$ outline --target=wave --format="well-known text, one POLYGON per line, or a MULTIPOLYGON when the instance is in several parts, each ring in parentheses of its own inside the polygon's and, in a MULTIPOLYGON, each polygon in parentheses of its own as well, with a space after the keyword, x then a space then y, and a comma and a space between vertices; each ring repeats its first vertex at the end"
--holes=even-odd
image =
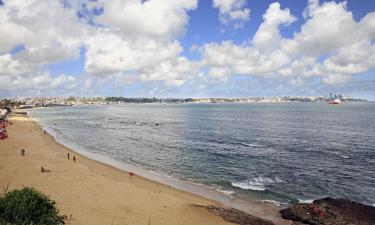
POLYGON ((279 206, 279 207, 286 204, 287 203, 278 202, 280 201, 265 199, 267 200, 262 200, 262 202, 270 203, 274 205, 279 206))
POLYGON ((350 157, 345 155, 338 155, 341 157, 345 159, 350 159, 350 157))
POLYGON ((252 178, 247 180, 241 181, 236 181, 231 183, 232 186, 235 187, 246 190, 263 191, 267 190, 266 189, 266 185, 278 182, 282 182, 282 180, 278 178, 274 179, 269 178, 257 177, 256 178, 252 178))
POLYGON ((238 144, 249 147, 258 148, 267 148, 267 146, 260 145, 251 143, 246 143, 242 142, 238 144))
POLYGON ((339 152, 334 152, 332 153, 342 158, 346 159, 350 159, 350 156, 344 155, 339 152))
POLYGON ((298 199, 299 203, 306 203, 310 204, 313 203, 314 200, 310 199, 298 199))
POLYGON ((233 190, 229 190, 215 189, 218 191, 228 196, 233 197, 233 194, 237 193, 233 190))

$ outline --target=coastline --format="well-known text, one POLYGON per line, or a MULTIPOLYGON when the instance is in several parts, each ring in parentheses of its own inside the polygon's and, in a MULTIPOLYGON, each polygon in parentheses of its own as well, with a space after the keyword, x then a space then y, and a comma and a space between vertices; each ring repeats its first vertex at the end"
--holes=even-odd
POLYGON ((197 183, 191 180, 181 179, 176 178, 169 175, 161 174, 151 170, 148 170, 139 165, 133 165, 123 162, 118 161, 110 157, 89 151, 80 146, 65 140, 59 131, 55 131, 33 116, 32 110, 27 110, 27 114, 30 119, 37 123, 40 128, 48 133, 55 141, 68 149, 72 152, 99 163, 109 166, 126 173, 130 171, 136 174, 140 177, 159 183, 178 190, 194 194, 207 199, 212 200, 228 208, 234 208, 259 217, 277 221, 279 217, 278 211, 288 205, 277 201, 261 199, 262 198, 243 198, 232 196, 232 191, 228 191, 208 186, 204 184, 197 183), (271 211, 276 213, 270 214, 271 211))
MULTIPOLYGON (((62 213, 68 216, 72 215, 71 224, 147 224, 149 220, 151 224, 231 224, 218 217, 203 208, 193 207, 193 204, 200 205, 223 205, 218 202, 201 196, 174 188, 162 183, 139 176, 132 177, 130 182, 128 173, 115 167, 86 157, 73 151, 59 143, 49 134, 44 134, 40 126, 30 118, 23 115, 17 115, 10 118, 14 125, 8 127, 9 136, 7 140, 0 142, 0 184, 4 186, 9 184, 10 190, 24 186, 32 186, 51 196, 56 202, 62 213), (78 158, 75 164, 66 158, 67 151, 78 158), (26 148, 26 157, 21 157, 18 151, 22 148, 26 148), (52 171, 49 173, 40 173, 41 165, 52 171)), ((277 224, 287 224, 287 222, 281 219, 278 215, 279 208, 270 204, 256 203, 249 206, 252 215, 270 220, 277 224)))

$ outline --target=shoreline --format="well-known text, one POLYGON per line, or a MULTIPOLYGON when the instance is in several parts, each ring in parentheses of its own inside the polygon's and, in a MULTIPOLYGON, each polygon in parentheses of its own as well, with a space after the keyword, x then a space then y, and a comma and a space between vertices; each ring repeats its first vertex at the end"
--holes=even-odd
POLYGON ((190 193, 209 200, 212 200, 226 207, 234 208, 242 211, 251 214, 261 217, 267 217, 260 209, 264 208, 266 211, 273 210, 276 212, 283 208, 282 205, 288 206, 285 204, 280 202, 258 198, 241 198, 235 197, 227 193, 228 191, 215 188, 189 180, 179 179, 171 176, 160 174, 154 171, 145 169, 141 166, 133 165, 123 162, 118 161, 110 157, 91 152, 80 147, 74 144, 68 143, 60 138, 58 133, 53 131, 48 127, 44 126, 41 121, 32 117, 32 112, 29 110, 27 116, 37 124, 41 130, 45 131, 58 143, 72 152, 86 158, 113 168, 122 172, 127 173, 130 171, 145 179, 165 185, 174 189, 190 193))
MULTIPOLYGON (((174 224, 231 224, 202 208, 192 207, 193 204, 202 205, 214 205, 219 206, 224 205, 206 196, 202 196, 172 187, 162 183, 136 175, 130 181, 128 173, 114 166, 97 161, 75 152, 56 141, 53 136, 44 133, 41 127, 32 119, 23 115, 14 115, 9 119, 14 123, 8 128, 10 138, 0 143, 0 147, 5 150, 0 151, 0 184, 5 185, 9 184, 11 189, 19 188, 23 186, 31 186, 41 190, 56 200, 58 206, 63 214, 73 217, 71 224, 147 224, 148 218, 154 224, 174 224), (76 164, 66 159, 66 152, 78 156, 76 164), (44 174, 40 174, 40 166, 44 166, 53 172, 44 174), (19 157, 19 151, 22 147, 26 148, 26 158, 19 157)), ((288 224, 278 214, 279 208, 264 203, 249 205, 251 215, 270 220, 277 224, 288 224)))

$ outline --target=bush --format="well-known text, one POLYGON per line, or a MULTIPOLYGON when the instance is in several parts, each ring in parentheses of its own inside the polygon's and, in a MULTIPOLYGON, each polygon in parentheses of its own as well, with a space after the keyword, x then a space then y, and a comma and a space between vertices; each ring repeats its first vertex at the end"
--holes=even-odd
POLYGON ((3 197, 0 197, 0 224, 27 225, 61 225, 65 224, 64 220, 66 216, 60 216, 59 211, 55 206, 55 202, 45 195, 32 188, 26 187, 19 190, 14 190, 5 194, 3 197))

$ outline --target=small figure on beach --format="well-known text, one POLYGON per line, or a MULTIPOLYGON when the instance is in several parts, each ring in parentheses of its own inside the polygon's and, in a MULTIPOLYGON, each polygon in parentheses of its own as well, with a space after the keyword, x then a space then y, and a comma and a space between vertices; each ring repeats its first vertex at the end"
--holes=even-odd
POLYGON ((70 160, 70 155, 71 154, 67 153, 67 159, 70 160))
POLYGON ((25 156, 25 149, 21 149, 21 156, 25 156))
POLYGON ((129 172, 129 178, 131 183, 131 180, 132 176, 136 176, 135 175, 133 172, 129 172))
POLYGON ((42 165, 41 169, 41 173, 50 172, 51 172, 51 170, 45 169, 42 165))
POLYGON ((44 130, 44 131, 45 136, 47 132, 44 130))
POLYGON ((74 164, 76 161, 76 157, 74 155, 73 158, 74 164))
POLYGON ((31 128, 29 131, 30 135, 32 132, 31 128))

